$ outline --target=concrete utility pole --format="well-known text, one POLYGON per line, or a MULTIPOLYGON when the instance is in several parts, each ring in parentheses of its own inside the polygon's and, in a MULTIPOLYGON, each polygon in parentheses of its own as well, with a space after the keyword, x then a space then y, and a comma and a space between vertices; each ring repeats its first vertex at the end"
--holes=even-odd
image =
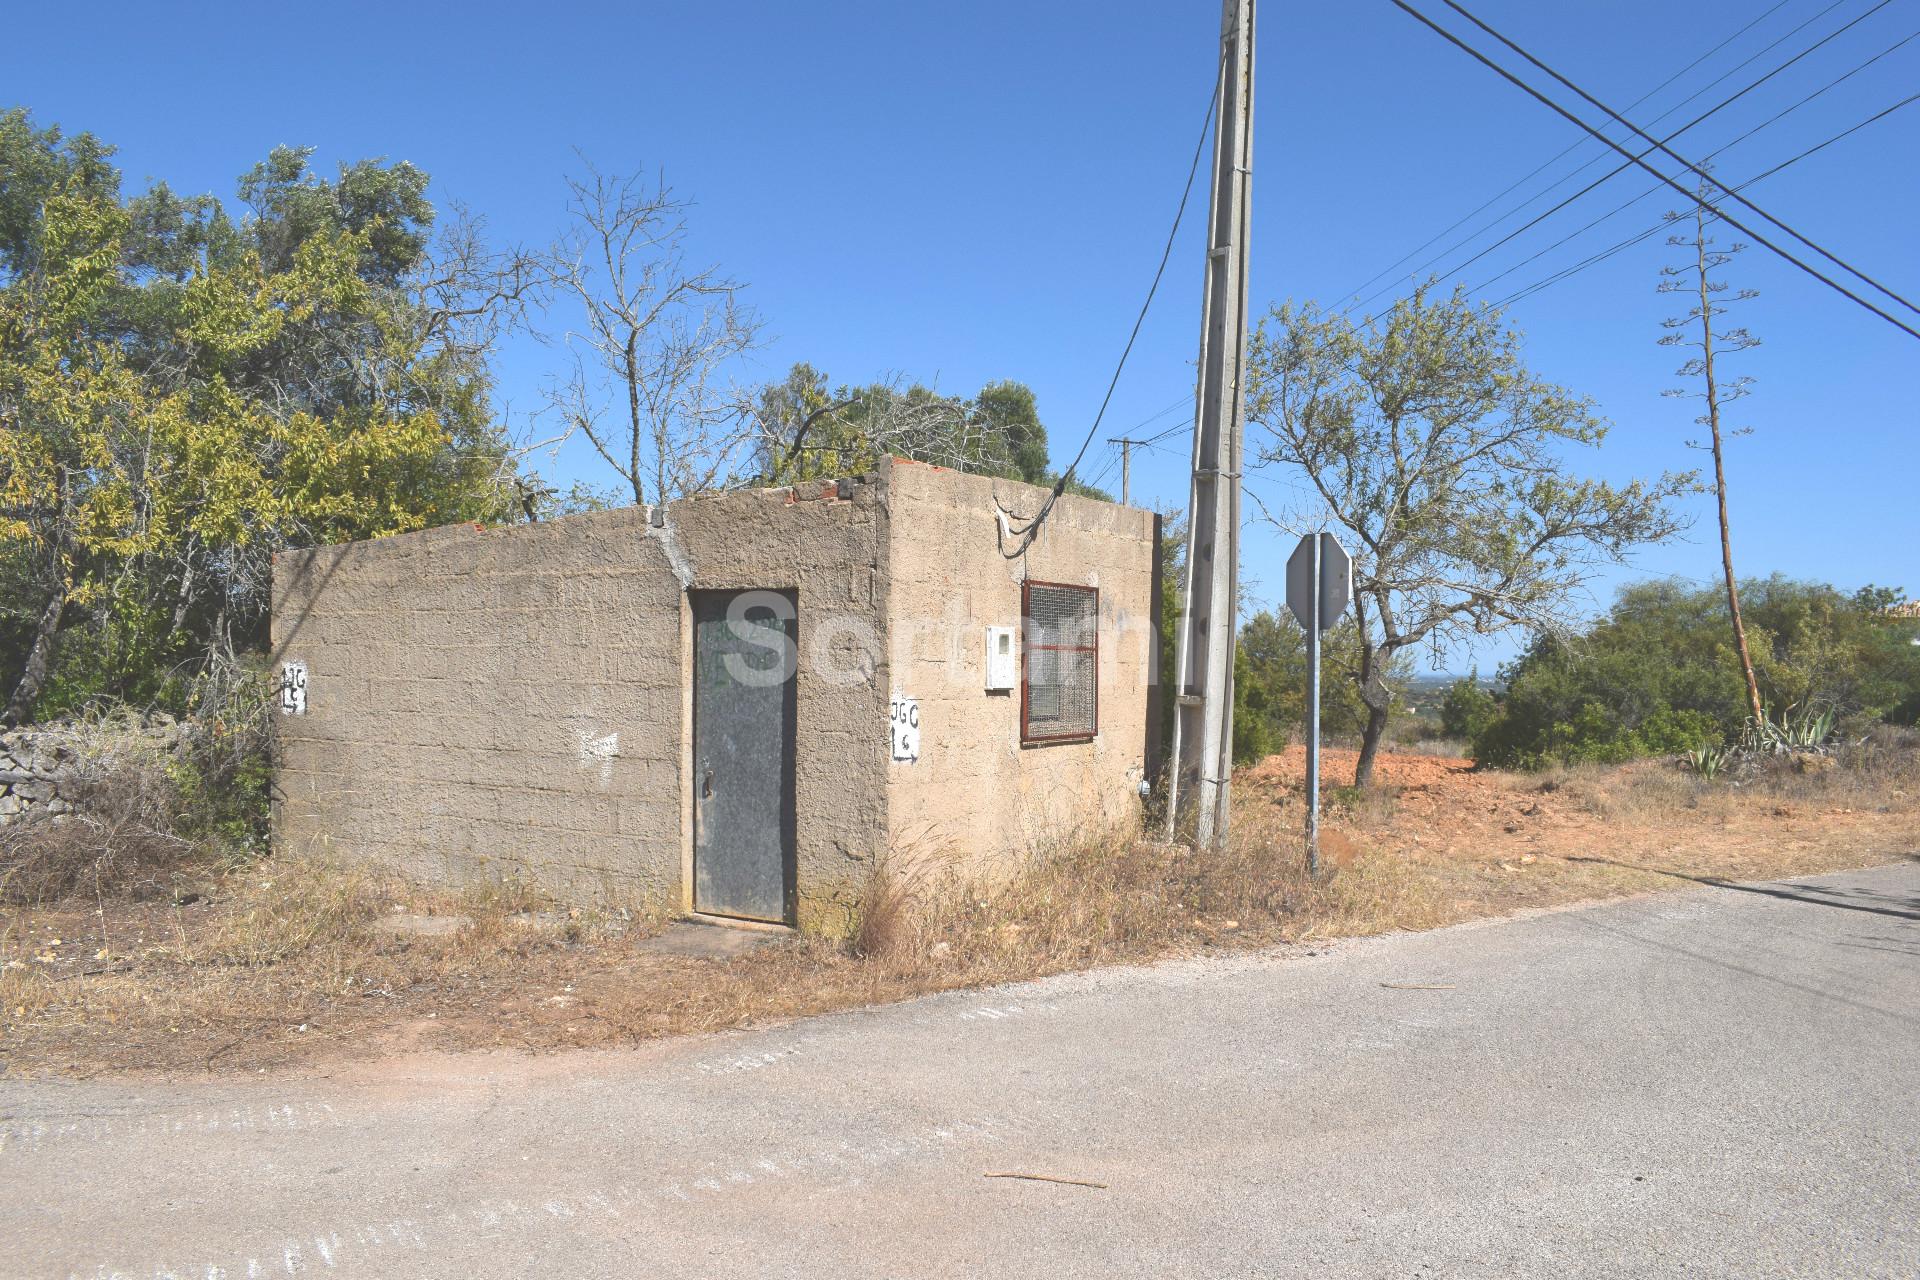
POLYGON ((1245 364, 1254 59, 1254 0, 1224 0, 1201 342, 1185 582, 1177 635, 1174 697, 1176 701, 1168 812, 1170 836, 1191 830, 1197 847, 1223 840, 1228 827, 1241 466, 1244 431, 1243 369, 1245 364))

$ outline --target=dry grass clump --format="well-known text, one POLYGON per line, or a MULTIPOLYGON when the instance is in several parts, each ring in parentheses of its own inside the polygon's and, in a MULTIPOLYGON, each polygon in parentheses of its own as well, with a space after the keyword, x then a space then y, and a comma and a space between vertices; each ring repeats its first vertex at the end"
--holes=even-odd
POLYGON ((1442 914, 1419 882, 1397 860, 1355 850, 1340 866, 1330 859, 1317 882, 1306 875, 1303 841, 1273 815, 1249 812, 1223 846, 1201 850, 1149 840, 1121 830, 1091 834, 1040 857, 1009 878, 983 879, 940 870, 911 876, 875 872, 857 909, 851 953, 938 983, 962 977, 969 982, 1000 981, 1231 942, 1237 945, 1425 927, 1442 914))
POLYGON ((911 948, 918 931, 914 910, 915 900, 909 877, 898 873, 884 862, 874 864, 863 883, 853 909, 846 945, 851 955, 860 958, 878 958, 897 957, 911 948))
POLYGON ((1464 739, 1439 736, 1430 737, 1420 736, 1394 742, 1391 749, 1399 754, 1431 756, 1456 759, 1465 759, 1470 755, 1471 744, 1464 739))
POLYGON ((334 953, 359 953, 364 947, 381 899, 379 878, 367 871, 322 863, 292 864, 263 868, 259 874, 226 881, 227 894, 216 905, 211 923, 195 947, 181 951, 180 961, 259 969, 334 953))
POLYGON ((200 844, 176 833, 178 796, 163 747, 124 718, 107 717, 73 723, 62 730, 62 747, 68 756, 60 791, 73 810, 56 815, 42 810, 0 828, 0 903, 35 904, 76 893, 95 898, 116 894, 147 898, 166 895, 183 879, 201 871, 214 859, 200 844))
POLYGON ((1766 802, 1786 810, 1772 816, 1787 816, 1798 808, 1889 811, 1907 797, 1920 794, 1920 730, 1881 724, 1858 740, 1837 746, 1831 754, 1799 754, 1759 757, 1744 774, 1707 779, 1687 767, 1684 760, 1644 760, 1621 766, 1587 764, 1552 768, 1536 776, 1535 789, 1544 793, 1561 792, 1600 819, 1633 823, 1659 821, 1683 813, 1695 818, 1726 818, 1766 802))
POLYGON ((167 895, 199 848, 192 842, 134 820, 94 811, 51 818, 39 817, 0 828, 0 903, 38 905, 70 894, 157 897, 167 895))
POLYGON ((1300 836, 1264 814, 1252 814, 1224 847, 1203 852, 1147 840, 1123 830, 1094 832, 1035 858, 1012 874, 974 877, 921 856, 910 870, 881 865, 865 879, 843 937, 805 936, 717 965, 694 961, 671 973, 656 967, 643 982, 629 966, 613 966, 568 987, 570 1041, 596 1043, 775 1021, 935 992, 994 985, 1109 964, 1142 961, 1222 947, 1240 948, 1431 926, 1451 917, 1422 874, 1397 860, 1358 849, 1314 883, 1305 874, 1300 836))
POLYGON ((1542 795, 1555 795, 1561 803, 1573 806, 1600 820, 1635 824, 1666 819, 1683 810, 1698 811, 1705 805, 1710 809, 1726 798, 1727 790, 1671 763, 1647 761, 1625 766, 1582 764, 1553 766, 1537 775, 1529 790, 1542 795))
POLYGON ((334 1055, 362 1056, 423 1043, 441 1048, 589 1046, 756 1023, 1219 946, 1241 947, 1436 924, 1445 913, 1397 861, 1361 853, 1313 883, 1303 873, 1298 835, 1257 814, 1221 849, 1198 852, 1113 831, 1088 835, 1001 877, 971 877, 943 868, 905 876, 883 867, 866 881, 844 937, 800 936, 725 962, 654 953, 641 944, 662 915, 642 908, 593 912, 564 908, 521 880, 486 881, 458 890, 422 890, 375 871, 317 863, 263 864, 227 870, 203 883, 201 900, 88 912, 83 903, 14 918, 0 949, 26 960, 0 972, 0 1053, 19 1067, 66 1063, 106 1069, 240 1069, 334 1055), (459 915, 458 929, 427 935, 386 927, 383 917, 459 915), (31 938, 15 932, 30 920, 40 922, 31 938))
POLYGON ((154 901, 66 899, 0 912, 0 1062, 15 1069, 240 1069, 400 1047, 419 1029, 450 1028, 441 1045, 550 1047, 581 1042, 563 1027, 549 1027, 530 995, 632 958, 623 940, 660 915, 628 904, 569 909, 520 879, 479 881, 460 888, 425 890, 377 869, 301 860, 212 868, 179 898, 154 901), (387 917, 458 925, 426 933, 386 926, 387 917))

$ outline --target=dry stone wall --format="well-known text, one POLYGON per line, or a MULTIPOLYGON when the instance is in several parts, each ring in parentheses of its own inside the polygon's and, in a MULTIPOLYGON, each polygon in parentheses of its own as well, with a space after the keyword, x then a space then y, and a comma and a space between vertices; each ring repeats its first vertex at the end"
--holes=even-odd
MULTIPOLYGON (((63 816, 85 805, 89 789, 96 785, 101 767, 98 748, 99 727, 78 722, 57 722, 18 729, 0 735, 0 827, 36 818, 63 816)), ((145 725, 116 726, 113 735, 123 750, 137 742, 139 749, 158 755, 170 754, 180 748, 180 726, 162 717, 145 725)))

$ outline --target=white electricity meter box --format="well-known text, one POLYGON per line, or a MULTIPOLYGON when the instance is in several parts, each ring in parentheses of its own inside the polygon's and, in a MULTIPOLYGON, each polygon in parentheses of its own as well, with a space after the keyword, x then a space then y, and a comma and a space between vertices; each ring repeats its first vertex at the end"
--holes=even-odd
POLYGON ((992 692, 1010 691, 1015 687, 1018 673, 1018 653, 1014 627, 988 626, 985 630, 986 675, 985 688, 992 692))

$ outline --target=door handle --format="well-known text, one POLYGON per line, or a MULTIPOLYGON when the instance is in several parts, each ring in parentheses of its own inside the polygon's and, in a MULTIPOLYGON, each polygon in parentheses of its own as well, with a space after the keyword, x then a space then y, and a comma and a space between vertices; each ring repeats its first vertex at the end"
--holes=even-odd
POLYGON ((702 793, 702 799, 710 799, 713 793, 712 785, 713 777, 712 769, 708 768, 704 770, 702 793))

